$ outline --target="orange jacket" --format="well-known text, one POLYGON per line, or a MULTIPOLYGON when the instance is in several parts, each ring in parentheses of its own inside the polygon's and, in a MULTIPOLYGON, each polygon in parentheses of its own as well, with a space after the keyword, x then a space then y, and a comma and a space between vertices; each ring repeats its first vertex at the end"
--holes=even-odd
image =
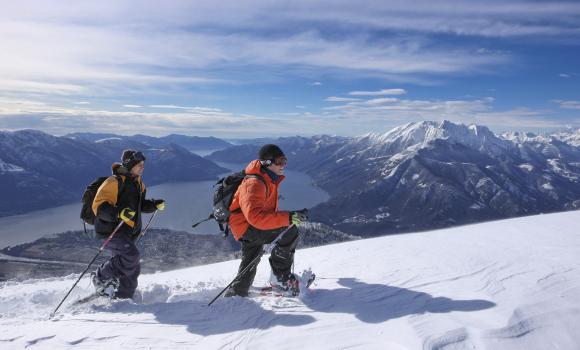
POLYGON ((247 230, 250 225, 260 230, 270 230, 279 228, 289 226, 289 212, 285 211, 278 211, 278 186, 285 176, 281 176, 275 183, 267 173, 262 171, 259 160, 254 160, 248 164, 245 170, 246 174, 255 174, 263 177, 267 186, 259 179, 251 177, 245 178, 235 194, 229 209, 231 213, 229 223, 234 236, 238 241, 247 230))

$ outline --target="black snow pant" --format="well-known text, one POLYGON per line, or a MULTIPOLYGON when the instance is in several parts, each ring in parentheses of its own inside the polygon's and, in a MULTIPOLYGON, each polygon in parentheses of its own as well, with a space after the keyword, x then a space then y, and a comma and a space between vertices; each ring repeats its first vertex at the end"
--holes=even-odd
POLYGON ((100 266, 97 271, 97 276, 102 282, 115 277, 119 279, 120 285, 114 296, 117 298, 132 298, 137 287, 138 283, 138 278, 140 274, 140 254, 133 240, 126 234, 122 234, 113 237, 106 247, 113 255, 111 258, 100 266))
MULTIPOLYGON (((287 227, 271 230, 259 230, 251 226, 240 240, 242 247, 242 256, 240 265, 238 271, 238 279, 231 285, 231 291, 236 295, 247 296, 256 274, 257 268, 263 249, 263 245, 271 242, 287 229, 287 227), (241 277, 240 273, 256 258, 258 259, 254 266, 241 277)), ((277 243, 271 253, 269 260, 273 274, 278 278, 282 278, 290 274, 294 258, 295 249, 298 243, 299 232, 296 226, 292 226, 277 243)))

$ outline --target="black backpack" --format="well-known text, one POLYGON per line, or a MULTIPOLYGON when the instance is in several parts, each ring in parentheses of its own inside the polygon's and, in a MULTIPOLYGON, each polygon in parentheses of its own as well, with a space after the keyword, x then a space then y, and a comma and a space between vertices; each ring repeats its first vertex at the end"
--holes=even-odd
MULTIPOLYGON (((82 199, 82 207, 80 217, 83 222, 84 228, 86 234, 86 224, 94 225, 96 217, 92 209, 92 205, 97 192, 99 188, 108 178, 108 176, 100 177, 95 180, 87 186, 83 194, 82 199)), ((118 199, 123 188, 123 183, 122 179, 118 175, 114 175, 118 181, 118 199)))
MULTIPOLYGON (((244 179, 247 178, 256 178, 261 180, 268 189, 265 179, 262 176, 254 174, 246 174, 244 170, 241 171, 231 174, 218 180, 214 186, 215 190, 214 191, 212 212, 207 219, 197 222, 191 226, 194 228, 203 222, 213 219, 216 220, 225 239, 229 233, 229 220, 231 212, 230 212, 229 208, 233 200, 234 195, 244 179)), ((237 209, 236 212, 241 209, 237 209)))

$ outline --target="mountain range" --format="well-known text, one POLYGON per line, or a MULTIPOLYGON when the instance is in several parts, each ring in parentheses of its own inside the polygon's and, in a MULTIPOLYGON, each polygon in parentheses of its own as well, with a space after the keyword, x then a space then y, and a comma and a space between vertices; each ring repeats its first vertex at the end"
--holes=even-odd
MULTIPOLYGON (((313 178, 315 183, 330 194, 330 200, 311 209, 312 218, 345 232, 360 235, 377 235, 421 230, 503 218, 574 209, 580 207, 580 150, 563 133, 553 136, 544 136, 527 133, 507 133, 498 137, 485 126, 456 124, 446 121, 409 123, 382 134, 372 133, 354 138, 324 136, 281 138, 276 141, 289 157, 288 168, 305 172, 313 178)), ((217 161, 244 162, 255 157, 259 145, 247 144, 216 152, 207 158, 217 161)))
POLYGON ((71 133, 64 136, 77 140, 83 140, 91 142, 101 142, 107 140, 117 140, 132 141, 144 144, 150 147, 158 147, 163 148, 171 144, 174 144, 182 147, 190 151, 215 150, 227 148, 232 146, 232 144, 224 140, 213 137, 202 137, 173 134, 161 137, 155 137, 139 134, 131 136, 125 136, 113 134, 95 133, 71 133))
POLYGON ((153 147, 137 141, 114 138, 92 142, 88 140, 54 136, 33 130, 23 130, 14 132, 0 132, 0 192, 2 196, 0 203, 0 216, 12 215, 55 206, 80 200, 84 187, 96 177, 111 174, 111 163, 120 161, 122 150, 130 148, 142 150, 147 158, 147 168, 144 178, 146 184, 151 185, 167 182, 207 180, 213 179, 227 170, 206 159, 199 156, 176 144, 168 144, 162 147, 153 147))
MULTIPOLYGON (((514 132, 497 135, 484 126, 429 121, 402 125, 383 134, 371 133, 357 137, 322 136, 306 137, 287 137, 267 141, 279 144, 289 157, 288 169, 308 173, 316 185, 330 194, 329 200, 311 209, 311 219, 350 234, 368 236, 422 230, 510 217, 575 209, 580 206, 580 152, 576 142, 579 132, 571 129, 548 135, 514 132)), ((254 159, 264 140, 258 139, 217 151, 202 159, 182 146, 141 135, 127 137, 110 134, 75 134, 57 137, 31 130, 10 133, 0 132, 0 189, 7 200, 0 202, 0 216, 53 206, 77 200, 88 180, 110 172, 110 164, 119 158, 123 149, 130 148, 144 149, 148 158, 145 182, 150 185, 165 182, 215 179, 217 175, 227 171, 213 162, 244 163, 254 159)), ((163 140, 195 139, 172 134, 163 140)), ((227 143, 213 144, 222 147, 227 143)))

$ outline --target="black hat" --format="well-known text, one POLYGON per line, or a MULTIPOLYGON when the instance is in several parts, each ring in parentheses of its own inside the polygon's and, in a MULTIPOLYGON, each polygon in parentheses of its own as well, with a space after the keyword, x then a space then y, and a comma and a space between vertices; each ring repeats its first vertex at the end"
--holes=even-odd
POLYGON ((136 165, 140 162, 145 160, 146 159, 142 152, 130 149, 128 149, 123 151, 122 157, 122 161, 123 167, 124 167, 128 170, 130 170, 136 165))
POLYGON ((273 163, 276 158, 282 157, 285 157, 285 155, 281 149, 276 145, 272 144, 267 144, 263 146, 260 148, 258 155, 259 160, 271 160, 273 163))

